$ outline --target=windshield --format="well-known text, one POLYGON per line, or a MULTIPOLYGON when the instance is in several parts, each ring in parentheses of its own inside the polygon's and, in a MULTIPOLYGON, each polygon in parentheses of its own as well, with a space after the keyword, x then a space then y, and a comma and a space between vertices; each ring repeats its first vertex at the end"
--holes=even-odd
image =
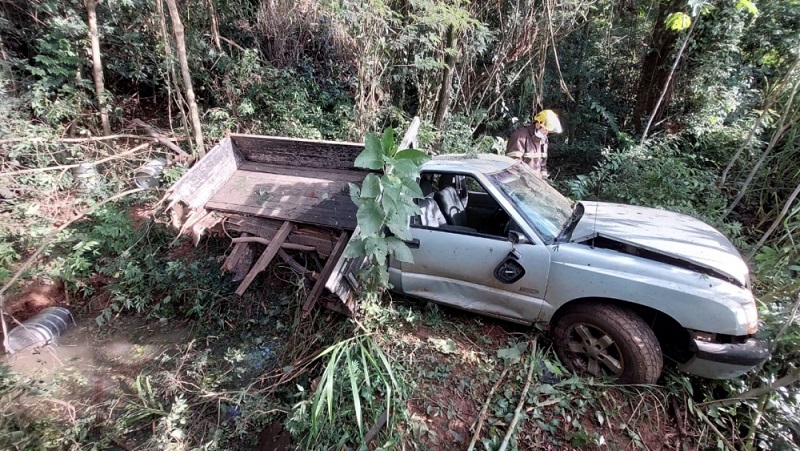
POLYGON ((523 164, 519 163, 499 172, 488 175, 493 184, 499 188, 516 206, 520 214, 524 217, 528 224, 536 230, 546 242, 552 243, 570 218, 572 211, 572 201, 562 195, 523 164))

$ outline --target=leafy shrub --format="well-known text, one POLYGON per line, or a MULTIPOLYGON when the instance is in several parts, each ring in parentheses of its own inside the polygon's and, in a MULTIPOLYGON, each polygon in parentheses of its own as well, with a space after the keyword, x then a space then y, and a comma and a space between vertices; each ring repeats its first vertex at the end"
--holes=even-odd
POLYGON ((314 78, 291 69, 279 70, 262 61, 255 50, 247 50, 239 57, 228 60, 226 64, 220 66, 219 80, 214 82, 214 91, 219 93, 216 102, 220 105, 211 118, 214 129, 211 135, 219 135, 226 127, 246 125, 246 130, 256 133, 318 139, 328 139, 350 135, 352 127, 353 100, 336 81, 328 80, 321 83, 314 78))
POLYGON ((104 289, 110 301, 97 319, 98 325, 107 322, 117 313, 128 310, 163 318, 183 317, 196 318, 213 318, 222 324, 229 314, 223 302, 231 291, 228 279, 218 270, 218 263, 214 257, 193 258, 188 260, 171 256, 170 242, 174 232, 159 224, 151 223, 135 227, 124 206, 106 205, 95 211, 90 219, 61 234, 58 238, 52 255, 51 276, 63 279, 69 288, 85 296, 96 295, 96 277, 106 281, 104 289))
POLYGON ((689 145, 684 141, 675 137, 649 141, 643 146, 634 145, 619 151, 605 150, 604 159, 589 175, 580 175, 567 183, 573 197, 579 199, 595 198, 600 200, 666 209, 698 217, 719 228, 734 240, 739 240, 741 232, 738 224, 722 222, 721 218, 728 201, 715 185, 716 173, 712 170, 713 162, 693 152, 683 152, 683 148, 689 145))

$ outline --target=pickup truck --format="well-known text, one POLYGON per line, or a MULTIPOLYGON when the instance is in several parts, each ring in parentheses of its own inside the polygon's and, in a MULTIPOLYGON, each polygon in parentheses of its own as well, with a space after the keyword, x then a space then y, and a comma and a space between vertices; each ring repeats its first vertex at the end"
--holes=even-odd
POLYGON ((422 213, 411 221, 413 263, 390 262, 390 282, 398 292, 521 324, 544 324, 551 328, 555 352, 568 368, 598 377, 609 377, 623 383, 654 383, 660 377, 665 357, 686 372, 710 378, 735 378, 765 361, 770 356, 765 343, 752 337, 758 330, 757 307, 749 285, 749 269, 733 245, 716 229, 695 218, 663 210, 602 202, 571 202, 521 163, 500 155, 461 156, 444 154, 423 164, 419 183, 425 197, 418 202, 422 213))
MULTIPOLYGON (((691 374, 712 378, 735 378, 770 358, 766 343, 753 337, 758 329, 757 307, 750 287, 748 268, 734 246, 718 231, 695 218, 662 210, 601 202, 572 202, 521 163, 500 155, 439 155, 424 164, 418 181, 424 197, 417 200, 422 214, 410 218, 412 263, 389 261, 390 282, 395 292, 521 324, 549 327, 558 357, 570 370, 623 383, 656 383, 666 361, 691 374)), ((361 144, 230 134, 171 189, 171 206, 181 206, 182 228, 197 239, 205 231, 221 225, 227 234, 239 234, 223 267, 231 270, 242 266, 240 295, 276 255, 314 284, 303 310, 307 312, 316 303, 350 315, 355 309, 352 293, 359 288, 352 275, 355 265, 343 257, 344 248, 356 227, 356 209, 348 195, 347 183, 362 181, 368 172, 352 167, 361 144), (254 265, 252 247, 267 246, 254 265), (339 297, 338 302, 322 295, 324 287, 339 297)))

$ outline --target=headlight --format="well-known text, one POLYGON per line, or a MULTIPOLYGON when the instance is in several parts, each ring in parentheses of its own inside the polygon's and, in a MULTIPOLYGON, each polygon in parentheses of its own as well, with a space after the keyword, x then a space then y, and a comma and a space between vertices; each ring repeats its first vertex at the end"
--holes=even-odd
POLYGON ((758 330, 758 315, 756 303, 754 300, 749 302, 742 305, 743 310, 744 310, 746 329, 747 334, 755 334, 758 330))

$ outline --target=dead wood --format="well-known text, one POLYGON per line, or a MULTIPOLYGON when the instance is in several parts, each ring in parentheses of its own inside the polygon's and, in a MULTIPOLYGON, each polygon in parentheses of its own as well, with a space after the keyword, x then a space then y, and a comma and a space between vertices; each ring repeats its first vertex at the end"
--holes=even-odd
POLYGON ((137 118, 129 122, 132 126, 144 129, 150 137, 156 140, 173 151, 178 155, 178 160, 181 161, 192 162, 192 156, 186 152, 173 142, 160 133, 153 127, 145 123, 141 120, 137 118))

